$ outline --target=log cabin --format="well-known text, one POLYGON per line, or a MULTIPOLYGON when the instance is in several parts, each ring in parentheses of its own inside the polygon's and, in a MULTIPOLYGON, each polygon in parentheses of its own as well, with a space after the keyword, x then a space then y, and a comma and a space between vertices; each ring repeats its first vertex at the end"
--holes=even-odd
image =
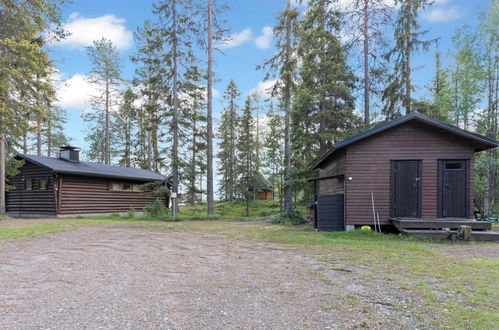
MULTIPOLYGON (((311 179, 315 184, 315 206, 314 227, 318 230, 340 231, 353 229, 358 226, 367 225, 374 226, 374 215, 378 213, 381 226, 393 225, 398 226, 402 222, 421 227, 429 223, 422 224, 421 220, 434 221, 445 221, 445 227, 457 226, 463 222, 450 222, 450 220, 473 220, 473 177, 474 153, 497 147, 498 141, 448 124, 417 113, 412 113, 336 143, 316 161, 311 169, 318 170, 318 177, 311 179)), ((472 223, 477 228, 484 225, 472 223)))
POLYGON ((25 162, 19 170, 19 173, 12 177, 9 183, 14 188, 6 193, 6 202, 7 214, 14 217, 32 217, 69 216, 95 214, 121 213, 133 208, 139 212, 147 205, 153 202, 156 197, 141 191, 141 185, 150 182, 164 182, 166 177, 148 170, 89 162, 79 160, 79 148, 70 146, 60 147, 60 154, 58 158, 52 157, 18 154, 14 157, 25 162))

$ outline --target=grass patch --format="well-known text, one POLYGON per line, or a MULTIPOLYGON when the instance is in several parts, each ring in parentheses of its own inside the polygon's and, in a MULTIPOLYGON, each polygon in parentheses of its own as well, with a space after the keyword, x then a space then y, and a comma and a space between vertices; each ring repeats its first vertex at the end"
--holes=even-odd
MULTIPOLYGON (((167 230, 199 232, 224 235, 229 238, 279 243, 331 264, 331 268, 349 273, 356 269, 363 269, 362 273, 356 272, 356 276, 360 276, 363 283, 379 283, 383 287, 403 292, 412 300, 411 306, 393 306, 397 313, 410 316, 418 320, 423 327, 452 328, 495 329, 499 323, 499 314, 497 304, 499 300, 499 260, 479 255, 475 257, 461 257, 442 253, 444 249, 449 249, 450 243, 424 240, 393 234, 377 234, 371 231, 329 232, 315 232, 309 225, 285 226, 254 222, 239 223, 223 222, 184 222, 169 226, 167 230)), ((498 247, 495 243, 477 243, 464 242, 451 244, 456 249, 476 249, 498 247)), ((354 304, 361 312, 371 305, 358 303, 354 304)))
POLYGON ((48 234, 55 234, 67 230, 74 229, 82 225, 95 225, 104 223, 108 223, 111 221, 91 220, 79 220, 72 219, 68 220, 32 220, 28 221, 24 220, 17 223, 13 222, 6 225, 0 226, 0 240, 5 239, 14 239, 26 237, 33 237, 48 234))

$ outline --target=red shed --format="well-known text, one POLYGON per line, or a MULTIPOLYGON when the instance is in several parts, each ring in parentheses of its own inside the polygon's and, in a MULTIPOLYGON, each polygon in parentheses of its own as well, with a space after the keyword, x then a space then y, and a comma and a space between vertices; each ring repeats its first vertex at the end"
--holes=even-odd
POLYGON ((338 142, 314 164, 313 169, 319 169, 319 177, 311 180, 316 182, 316 208, 315 227, 321 230, 338 230, 351 229, 355 226, 373 224, 373 207, 371 192, 374 197, 375 212, 379 213, 381 225, 389 225, 392 218, 405 219, 473 219, 473 173, 474 153, 497 147, 498 143, 496 140, 462 129, 417 113, 412 113, 338 142))

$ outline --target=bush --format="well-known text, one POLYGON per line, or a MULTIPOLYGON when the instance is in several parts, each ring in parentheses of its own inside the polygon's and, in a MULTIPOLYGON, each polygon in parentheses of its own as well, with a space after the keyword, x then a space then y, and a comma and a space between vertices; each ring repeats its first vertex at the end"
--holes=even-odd
POLYGON ((166 217, 169 215, 169 211, 165 206, 162 201, 158 198, 151 204, 147 205, 144 209, 144 214, 149 217, 156 217, 154 218, 161 217, 166 217))
POLYGON ((135 208, 131 207, 130 207, 127 212, 127 217, 132 218, 136 216, 136 212, 135 208))
POLYGON ((270 222, 273 223, 287 225, 297 225, 305 223, 305 221, 302 215, 296 209, 292 214, 288 215, 283 215, 285 214, 280 213, 271 218, 270 222))

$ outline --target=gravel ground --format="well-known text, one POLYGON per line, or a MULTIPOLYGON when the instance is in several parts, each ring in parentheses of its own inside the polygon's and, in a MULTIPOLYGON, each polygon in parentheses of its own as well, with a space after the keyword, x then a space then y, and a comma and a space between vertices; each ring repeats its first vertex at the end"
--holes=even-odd
MULTIPOLYGON (((332 270, 331 266, 298 252, 289 250, 277 244, 268 244, 226 239, 215 235, 171 231, 155 228, 145 228, 130 224, 117 223, 107 225, 85 226, 58 234, 38 238, 4 241, 0 245, 0 329, 187 329, 338 329, 368 326, 396 328, 391 316, 400 322, 402 316, 390 311, 390 306, 406 303, 408 298, 403 292, 395 292, 382 288, 364 287, 355 281, 355 274, 348 270, 332 270), (363 310, 356 303, 358 299, 371 304, 377 312, 363 310), (374 319, 384 323, 369 323, 374 319), (356 298, 349 306, 347 301, 356 298)), ((411 325, 411 319, 406 319, 404 325, 411 325)))

